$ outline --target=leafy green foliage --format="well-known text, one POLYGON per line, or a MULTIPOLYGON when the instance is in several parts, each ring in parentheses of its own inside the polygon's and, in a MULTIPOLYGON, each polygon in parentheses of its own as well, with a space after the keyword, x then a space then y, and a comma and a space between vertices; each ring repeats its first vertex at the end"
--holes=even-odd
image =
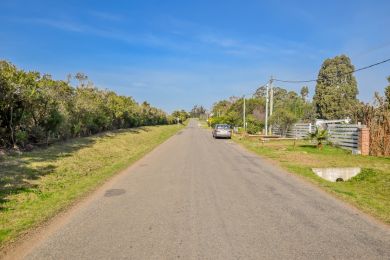
POLYGON ((0 147, 9 147, 24 146, 29 143, 47 143, 51 140, 65 139, 73 137, 91 135, 102 131, 146 125, 168 124, 174 121, 161 110, 153 107, 146 102, 138 104, 130 97, 120 96, 112 91, 97 89, 90 80, 87 84, 88 77, 82 73, 78 73, 74 76, 79 82, 79 87, 70 86, 71 74, 67 81, 53 80, 50 75, 23 71, 6 61, 0 61, 0 147))
POLYGON ((204 119, 206 115, 206 109, 202 106, 195 105, 192 109, 189 114, 190 117, 195 118, 199 118, 204 119))
POLYGON ((307 98, 309 93, 309 90, 307 86, 303 86, 301 89, 300 93, 301 95, 301 97, 305 102, 307 98))
POLYGON ((279 128, 281 130, 281 134, 284 135, 286 134, 288 130, 292 125, 298 121, 298 117, 290 110, 285 108, 281 108, 277 110, 276 110, 274 114, 270 117, 270 123, 275 126, 279 128))
POLYGON ((248 133, 250 134, 254 134, 258 133, 264 128, 264 124, 258 120, 252 115, 248 115, 246 120, 247 122, 247 128, 246 128, 248 133))
POLYGON ((190 114, 186 112, 186 111, 182 109, 181 111, 177 110, 172 113, 172 118, 173 122, 174 122, 179 123, 183 123, 184 121, 190 117, 190 114), (179 120, 179 122, 178 122, 177 121, 178 118, 179 120))
MULTIPOLYGON (((297 121, 312 121, 314 118, 313 107, 311 103, 306 100, 309 92, 307 87, 303 87, 300 96, 294 91, 287 91, 286 89, 279 87, 274 87, 274 91, 273 100, 274 104, 273 114, 270 118, 270 123, 281 130, 283 134, 297 121)), ((243 126, 243 98, 232 97, 228 100, 224 100, 216 102, 212 109, 212 117, 209 121, 209 125, 214 125, 217 123, 227 123, 236 126, 243 126)), ((247 131, 252 134, 260 132, 264 128, 265 120, 266 86, 258 88, 252 98, 246 99, 246 105, 247 131)))
POLYGON ((208 123, 209 126, 213 127, 217 124, 229 124, 231 125, 229 118, 225 116, 216 116, 209 118, 208 123))
MULTIPOLYGON (((228 100, 223 100, 218 102, 213 105, 212 112, 212 118, 209 119, 209 125, 213 126, 218 123, 225 123, 229 124, 233 126, 243 126, 243 98, 232 97, 228 100)), ((246 110, 246 115, 251 121, 250 123, 247 119, 248 126, 250 124, 259 126, 263 125, 259 122, 264 121, 265 112, 264 114, 265 100, 258 98, 252 97, 254 98, 248 98, 245 100, 246 110), (253 120, 250 119, 252 115, 253 120)))
POLYGON ((327 130, 323 129, 317 128, 315 132, 310 134, 310 138, 313 140, 314 138, 317 142, 317 148, 322 148, 323 144, 323 142, 327 140, 328 138, 328 134, 327 130))
POLYGON ((353 108, 356 104, 358 91, 356 79, 350 72, 354 70, 354 67, 351 63, 350 58, 344 55, 341 55, 324 61, 318 75, 318 80, 313 100, 315 104, 316 112, 318 117, 324 119, 340 119, 353 116, 353 108))
MULTIPOLYGON (((313 121, 315 117, 314 116, 312 103, 308 102, 307 97, 309 93, 308 87, 303 87, 301 90, 301 98, 297 93, 293 91, 287 91, 286 89, 279 87, 274 87, 273 91, 274 93, 274 113, 278 113, 279 110, 284 110, 290 111, 294 116, 296 118, 301 121, 313 121)), ((262 86, 256 90, 255 96, 259 98, 264 100, 264 105, 265 103, 266 87, 262 86)), ((283 111, 279 113, 284 113, 283 111)))

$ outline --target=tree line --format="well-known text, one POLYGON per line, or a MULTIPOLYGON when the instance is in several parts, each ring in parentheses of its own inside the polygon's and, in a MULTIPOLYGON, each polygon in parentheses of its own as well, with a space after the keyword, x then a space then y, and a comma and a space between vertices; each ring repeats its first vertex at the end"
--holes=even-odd
POLYGON ((82 73, 78 73, 74 76, 68 75, 67 80, 55 80, 48 74, 42 74, 38 72, 19 69, 8 61, 2 60, 0 64, 0 147, 25 147, 32 144, 47 144, 52 141, 95 134, 103 131, 123 128, 174 123, 174 119, 163 111, 150 105, 146 101, 140 104, 131 97, 119 95, 112 91, 97 88, 92 82, 88 81, 88 77, 82 73), (72 79, 77 80, 79 84, 75 87, 70 84, 72 79))

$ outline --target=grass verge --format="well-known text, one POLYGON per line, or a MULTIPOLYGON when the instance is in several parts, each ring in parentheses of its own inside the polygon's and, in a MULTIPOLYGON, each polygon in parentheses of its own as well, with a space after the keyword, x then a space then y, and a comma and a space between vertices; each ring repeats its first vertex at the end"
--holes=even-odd
POLYGON ((348 151, 335 147, 325 146, 321 151, 308 141, 297 141, 295 147, 293 141, 287 140, 262 143, 257 140, 239 137, 235 136, 233 139, 248 149, 258 154, 278 162, 281 167, 308 180, 330 193, 338 197, 390 225, 390 158, 367 156, 353 155, 348 151), (363 172, 348 181, 335 183, 327 181, 315 175, 310 168, 315 167, 361 167, 363 172))
POLYGON ((46 149, 40 149, 18 155, 0 157, 0 246, 3 246, 31 228, 51 218, 57 213, 73 203, 77 199, 95 189, 110 177, 127 167, 184 127, 180 125, 169 125, 167 126, 154 126, 108 132, 90 137, 75 139, 65 143, 53 145, 46 149))

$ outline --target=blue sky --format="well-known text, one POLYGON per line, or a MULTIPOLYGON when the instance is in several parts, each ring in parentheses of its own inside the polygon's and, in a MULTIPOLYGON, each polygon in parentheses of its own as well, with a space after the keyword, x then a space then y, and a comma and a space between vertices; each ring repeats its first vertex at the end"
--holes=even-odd
MULTIPOLYGON (((132 96, 139 102, 146 100, 169 112, 178 108, 190 109, 194 104, 210 107, 213 102, 231 96, 251 93, 271 76, 284 79, 314 79, 324 59, 341 54, 349 54, 356 69, 390 57, 390 1, 239 1, 206 1, 202 0, 192 1, 35 1, 0 0, 0 59, 7 59, 23 69, 45 72, 58 79, 65 79, 68 73, 85 72, 97 86, 114 90, 119 94, 132 96)), ((390 62, 372 69, 356 73, 360 91, 359 98, 365 101, 371 101, 375 90, 382 92, 387 83, 386 77, 390 75, 390 62)), ((277 84, 288 89, 299 91, 303 84, 277 84)), ((314 84, 309 84, 310 92, 314 93, 314 84)))

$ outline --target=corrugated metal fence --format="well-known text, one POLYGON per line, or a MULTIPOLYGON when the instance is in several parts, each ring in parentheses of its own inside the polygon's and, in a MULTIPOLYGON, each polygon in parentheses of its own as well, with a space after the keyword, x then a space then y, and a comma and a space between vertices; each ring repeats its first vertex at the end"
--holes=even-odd
MULTIPOLYGON (((359 129, 365 127, 364 125, 352 124, 327 124, 328 136, 329 134, 328 140, 333 144, 342 148, 352 150, 359 150, 359 129)), ((310 123, 297 123, 287 131, 286 136, 292 138, 296 138, 301 139, 308 138, 309 134, 315 132, 316 126, 310 123)), ((272 133, 279 136, 281 132, 279 128, 273 126, 272 133)))
POLYGON ((353 124, 328 124, 327 128, 329 136, 328 140, 335 145, 339 146, 346 149, 354 150, 358 150, 359 148, 359 129, 365 126, 361 125, 353 124))
POLYGON ((287 132, 286 136, 300 139, 307 138, 309 134, 315 131, 315 127, 310 123, 296 123, 298 124, 294 124, 294 126, 290 129, 287 132))

